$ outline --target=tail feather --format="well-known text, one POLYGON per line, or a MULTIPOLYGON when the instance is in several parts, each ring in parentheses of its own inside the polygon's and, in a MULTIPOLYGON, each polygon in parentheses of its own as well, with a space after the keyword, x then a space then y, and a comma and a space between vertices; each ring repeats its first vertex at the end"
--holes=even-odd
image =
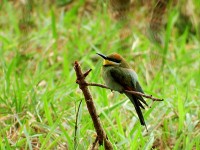
POLYGON ((138 96, 138 101, 139 99, 142 103, 143 101, 143 105, 144 103, 148 108, 148 105, 144 99, 142 99, 144 98, 140 96, 139 98, 138 96))
POLYGON ((126 94, 129 99, 130 99, 134 106, 137 114, 139 118, 140 122, 141 125, 145 126, 146 130, 147 129, 144 118, 142 112, 140 108, 140 104, 141 104, 138 99, 138 98, 133 95, 130 94, 126 94))
POLYGON ((145 108, 140 101, 138 101, 139 105, 142 109, 146 109, 145 108))

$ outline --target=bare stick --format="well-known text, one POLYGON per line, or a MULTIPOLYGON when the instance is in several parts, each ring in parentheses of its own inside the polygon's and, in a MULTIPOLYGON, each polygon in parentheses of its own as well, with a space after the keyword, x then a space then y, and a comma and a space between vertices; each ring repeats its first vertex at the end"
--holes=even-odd
POLYGON ((84 77, 88 77, 86 76, 93 70, 91 69, 90 69, 84 73, 84 77))
POLYGON ((83 74, 79 64, 76 60, 74 67, 76 74, 77 78, 76 83, 79 84, 79 87, 82 91, 84 95, 86 104, 91 117, 97 134, 99 144, 102 145, 104 144, 105 149, 108 150, 113 150, 113 149, 112 145, 108 139, 104 130, 102 126, 99 118, 94 104, 93 101, 92 97, 87 86, 87 82, 85 80, 85 76, 87 76, 89 74, 90 70, 83 74))
POLYGON ((112 90, 110 88, 104 85, 95 83, 87 83, 87 86, 96 86, 108 89, 112 90))
POLYGON ((77 148, 77 139, 76 135, 78 127, 77 123, 78 125, 78 117, 80 108, 82 101, 82 99, 79 104, 78 109, 76 115, 75 128, 74 142, 74 150, 78 149, 77 148))
POLYGON ((126 93, 128 93, 141 96, 147 98, 151 99, 153 101, 163 101, 163 99, 156 98, 151 95, 147 95, 140 92, 135 91, 131 91, 125 90, 126 93))
MULTIPOLYGON (((153 97, 152 95, 147 95, 143 93, 135 91, 132 91, 126 90, 123 92, 128 93, 140 96, 151 99, 153 101, 163 101, 163 99, 153 97)), ((113 90, 108 87, 104 85, 95 83, 86 83, 87 86, 95 86, 108 89, 113 90)))

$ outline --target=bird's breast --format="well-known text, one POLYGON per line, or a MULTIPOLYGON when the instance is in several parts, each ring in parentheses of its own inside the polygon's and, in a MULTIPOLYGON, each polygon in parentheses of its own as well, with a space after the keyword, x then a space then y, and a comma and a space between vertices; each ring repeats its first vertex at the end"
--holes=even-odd
POLYGON ((112 66, 104 66, 102 70, 102 75, 106 85, 111 89, 117 91, 121 92, 121 90, 122 92, 124 88, 113 78, 110 71, 112 68, 112 66))

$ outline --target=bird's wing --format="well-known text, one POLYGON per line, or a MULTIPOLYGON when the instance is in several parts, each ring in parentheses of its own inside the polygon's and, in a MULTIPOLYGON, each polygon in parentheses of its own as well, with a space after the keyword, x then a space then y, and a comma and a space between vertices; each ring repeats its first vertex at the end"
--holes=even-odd
POLYGON ((136 87, 137 91, 142 92, 140 93, 144 93, 144 92, 138 81, 136 83, 136 87))
POLYGON ((121 68, 117 67, 119 68, 112 67, 114 68, 110 69, 110 73, 114 80, 124 87, 130 87, 135 86, 132 88, 136 88, 134 87, 136 86, 131 84, 135 82, 135 78, 136 77, 132 77, 132 76, 128 69, 121 68), (134 81, 132 81, 133 79, 134 81))
MULTIPOLYGON (((119 68, 112 68, 110 71, 111 75, 116 82, 117 82, 125 88, 125 90, 130 90, 137 91, 143 93, 144 93, 144 92, 141 87, 137 79, 137 76, 135 72, 129 69, 119 68)), ((140 96, 134 95, 140 100, 139 103, 140 107, 144 108, 141 103, 142 101, 147 107, 148 105, 144 99, 140 96)))
MULTIPOLYGON (((136 91, 143 92, 143 91, 137 80, 137 76, 134 71, 131 74, 130 70, 125 69, 121 68, 114 68, 110 70, 110 73, 114 80, 123 86, 125 90, 132 90, 136 91)), ((142 112, 140 108, 140 107, 144 109, 144 107, 141 102, 145 103, 147 105, 143 98, 140 96, 135 95, 133 94, 125 93, 128 98, 130 99, 134 106, 140 121, 141 125, 142 125, 146 126, 142 112)))

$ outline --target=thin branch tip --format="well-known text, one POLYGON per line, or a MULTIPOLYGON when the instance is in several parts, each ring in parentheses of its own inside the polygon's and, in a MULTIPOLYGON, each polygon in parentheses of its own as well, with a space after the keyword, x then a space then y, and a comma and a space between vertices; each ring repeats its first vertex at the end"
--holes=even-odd
POLYGON ((90 69, 84 73, 84 77, 87 77, 92 70, 93 69, 90 69))

